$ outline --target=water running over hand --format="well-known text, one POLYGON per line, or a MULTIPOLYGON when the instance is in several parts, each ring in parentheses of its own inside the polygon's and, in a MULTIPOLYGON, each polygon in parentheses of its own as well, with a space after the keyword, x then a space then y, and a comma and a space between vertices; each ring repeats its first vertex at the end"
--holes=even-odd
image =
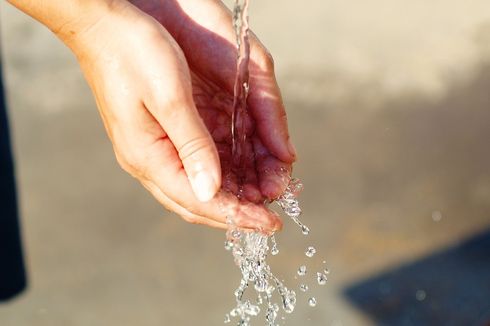
MULTIPOLYGON (((273 256, 280 252, 273 235, 269 236, 259 232, 244 232, 237 228, 233 220, 233 216, 228 216, 227 240, 225 244, 225 249, 230 250, 234 256, 235 262, 240 269, 242 276, 240 283, 235 292, 236 305, 225 317, 224 322, 229 324, 234 318, 238 319, 238 325, 246 326, 250 325, 250 320, 261 313, 261 308, 265 307, 264 313, 267 326, 276 326, 280 308, 286 313, 292 313, 296 305, 296 295, 295 291, 288 289, 272 272, 266 260, 269 250, 273 256), (246 298, 245 293, 249 287, 255 291, 251 298, 246 298), (278 299, 279 303, 274 301, 278 299)), ((249 119, 247 109, 247 99, 249 87, 249 68, 250 54, 248 14, 248 0, 236 0, 233 12, 233 25, 236 35, 236 43, 238 51, 233 104, 231 133, 232 137, 232 169, 241 185, 244 178, 246 158, 245 153, 246 134, 245 129, 245 121, 249 119)), ((301 210, 297 197, 303 186, 298 179, 290 179, 287 189, 276 201, 279 206, 300 228, 303 235, 308 235, 311 230, 299 220, 301 210)), ((306 255, 312 258, 316 251, 314 247, 308 247, 306 255)), ((306 275, 306 266, 301 266, 298 271, 299 275, 306 275)), ((311 307, 316 306, 316 298, 310 298, 308 302, 311 307)), ((299 289, 305 293, 308 289, 308 285, 302 283, 299 289)), ((325 278, 318 276, 318 283, 322 284, 325 278)))
POLYGON ((234 85, 234 94, 231 131, 232 137, 232 166, 240 182, 244 178, 245 164, 245 145, 246 139, 245 124, 246 118, 248 114, 247 109, 247 101, 249 86, 249 68, 250 52, 248 14, 248 0, 235 0, 235 4, 233 12, 233 26, 235 31, 237 48, 238 52, 237 61, 236 73, 234 85))

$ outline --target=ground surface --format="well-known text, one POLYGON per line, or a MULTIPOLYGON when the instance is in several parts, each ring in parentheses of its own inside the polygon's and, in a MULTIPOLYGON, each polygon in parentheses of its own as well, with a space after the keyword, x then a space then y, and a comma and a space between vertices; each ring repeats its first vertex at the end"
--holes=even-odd
MULTIPOLYGON (((271 261, 275 269, 295 288, 294 271, 305 261, 304 248, 311 243, 318 248, 317 261, 308 263, 312 270, 321 267, 324 258, 331 270, 327 286, 314 291, 319 303, 316 309, 307 308, 305 296, 287 325, 481 325, 490 320, 488 297, 490 290, 490 150, 490 3, 486 0, 415 1, 377 0, 368 2, 329 0, 304 2, 264 0, 252 2, 252 26, 275 56, 277 71, 288 109, 291 128, 300 157, 295 173, 307 186, 302 196, 305 221, 313 231, 307 240, 290 223, 279 237, 281 253, 271 261)), ((185 224, 162 208, 132 179, 117 167, 89 91, 72 56, 48 31, 2 2, 2 42, 20 187, 23 229, 31 286, 21 298, 0 307, 0 325, 132 325, 220 325, 224 314, 232 305, 238 274, 228 253, 223 250, 223 233, 185 224)))

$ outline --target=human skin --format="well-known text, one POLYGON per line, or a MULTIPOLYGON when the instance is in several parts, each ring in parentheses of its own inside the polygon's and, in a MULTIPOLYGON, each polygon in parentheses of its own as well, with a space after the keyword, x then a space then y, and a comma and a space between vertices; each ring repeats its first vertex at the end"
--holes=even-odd
POLYGON ((247 167, 244 180, 238 180, 231 167, 231 144, 230 123, 236 55, 230 13, 221 2, 212 0, 165 0, 143 1, 105 0, 35 1, 9 0, 16 6, 48 27, 73 51, 92 90, 100 113, 118 161, 122 168, 140 181, 162 205, 183 217, 185 221, 226 229, 226 216, 232 216, 239 227, 270 232, 280 229, 282 224, 277 215, 265 208, 262 202, 278 197, 285 189, 296 155, 288 134, 286 117, 279 90, 274 75, 272 60, 268 52, 252 34, 251 41, 250 88, 248 107, 251 117, 247 121, 247 167), (240 188, 244 190, 241 201, 229 192, 236 194, 240 188))

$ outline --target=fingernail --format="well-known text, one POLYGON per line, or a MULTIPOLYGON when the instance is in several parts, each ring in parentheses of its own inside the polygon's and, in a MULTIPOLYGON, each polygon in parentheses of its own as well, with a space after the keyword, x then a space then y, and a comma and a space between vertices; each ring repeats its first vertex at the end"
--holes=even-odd
POLYGON ((295 159, 297 155, 297 153, 296 149, 291 140, 292 139, 288 139, 288 150, 291 156, 292 155, 295 159))
POLYGON ((216 184, 211 174, 205 171, 200 171, 194 176, 190 178, 191 185, 195 194, 199 201, 204 202, 211 200, 214 196, 216 192, 216 184))

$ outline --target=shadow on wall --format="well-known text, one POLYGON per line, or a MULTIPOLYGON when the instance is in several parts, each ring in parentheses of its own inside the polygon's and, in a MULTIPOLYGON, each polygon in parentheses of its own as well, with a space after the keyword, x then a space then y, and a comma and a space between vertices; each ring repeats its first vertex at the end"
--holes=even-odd
POLYGON ((486 326, 490 325, 490 230, 446 250, 435 253, 427 257, 348 287, 344 293, 351 302, 369 315, 380 325, 465 325, 486 326))

